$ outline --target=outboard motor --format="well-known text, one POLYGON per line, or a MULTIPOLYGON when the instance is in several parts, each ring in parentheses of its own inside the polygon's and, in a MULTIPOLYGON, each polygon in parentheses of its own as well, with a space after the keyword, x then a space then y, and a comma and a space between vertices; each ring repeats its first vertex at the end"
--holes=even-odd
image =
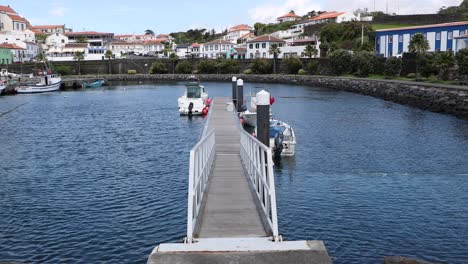
POLYGON ((189 116, 192 116, 193 104, 193 102, 190 102, 188 108, 189 112, 188 113, 189 116))
POLYGON ((280 157, 283 149, 283 144, 284 136, 282 132, 280 132, 275 135, 274 142, 275 145, 274 152, 275 157, 280 157))

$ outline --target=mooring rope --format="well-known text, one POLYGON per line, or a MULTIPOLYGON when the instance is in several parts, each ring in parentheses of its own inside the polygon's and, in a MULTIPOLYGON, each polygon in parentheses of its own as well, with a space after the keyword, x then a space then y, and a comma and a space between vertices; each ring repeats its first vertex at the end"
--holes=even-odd
POLYGON ((3 113, 0 113, 0 117, 2 117, 14 111, 20 107, 28 103, 28 102, 21 104, 3 113))

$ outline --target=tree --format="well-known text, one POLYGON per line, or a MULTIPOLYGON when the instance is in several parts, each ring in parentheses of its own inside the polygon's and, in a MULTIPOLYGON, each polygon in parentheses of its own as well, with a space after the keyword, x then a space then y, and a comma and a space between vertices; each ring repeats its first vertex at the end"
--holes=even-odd
POLYGON ((446 51, 448 52, 440 52, 436 53, 434 60, 434 65, 439 71, 439 77, 443 80, 447 80, 448 78, 449 72, 451 68, 455 65, 455 59, 452 52, 450 51, 446 51))
POLYGON ((416 55, 416 62, 417 60, 416 69, 416 79, 418 79, 419 69, 420 60, 422 55, 426 53, 429 49, 430 48, 429 43, 423 34, 419 33, 416 33, 412 38, 409 43, 408 48, 409 52, 417 54, 416 55))
POLYGON ((76 42, 77 43, 87 43, 87 41, 86 37, 82 36, 78 36, 76 42))
POLYGON ((111 74, 112 74, 111 64, 110 60, 113 58, 113 54, 111 50, 107 50, 104 55, 105 58, 108 59, 108 73, 111 74))
POLYGON ((43 52, 41 52, 35 57, 35 61, 38 62, 43 62, 47 61, 46 57, 45 57, 43 52))
POLYGON ((318 50, 317 50, 316 46, 309 43, 309 45, 308 43, 304 50, 304 54, 311 59, 312 57, 317 55, 318 54, 318 50))
POLYGON ((337 49, 339 50, 334 51, 329 55, 329 59, 332 70, 334 74, 339 75, 346 74, 350 72, 352 67, 352 56, 349 51, 341 49, 337 49))
POLYGON ((467 76, 468 74, 468 49, 465 48, 458 51, 455 57, 455 58, 457 61, 459 75, 467 76))
POLYGON ((84 53, 80 51, 78 51, 74 53, 73 60, 77 61, 78 63, 78 72, 80 76, 81 74, 80 61, 84 60, 84 53))
POLYGON ((281 52, 281 51, 278 46, 278 44, 274 43, 273 44, 272 43, 268 52, 273 55, 274 58, 273 63, 273 71, 275 75, 276 73, 276 68, 278 56, 281 52))
POLYGON ((175 64, 178 60, 178 55, 177 57, 176 53, 171 53, 169 57, 170 61, 171 60, 172 64, 172 68, 173 70, 172 72, 174 75, 175 71, 175 64))
POLYGON ((45 43, 47 36, 46 34, 36 34, 35 37, 36 35, 36 39, 38 43, 45 43))
POLYGON ((144 31, 145 35, 149 35, 154 36, 155 34, 153 30, 149 29, 148 29, 144 31))

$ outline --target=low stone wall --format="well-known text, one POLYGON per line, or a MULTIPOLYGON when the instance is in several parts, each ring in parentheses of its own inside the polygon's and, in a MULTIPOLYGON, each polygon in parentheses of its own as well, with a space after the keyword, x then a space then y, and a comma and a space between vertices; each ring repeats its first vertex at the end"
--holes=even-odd
MULTIPOLYGON (((435 112, 445 113, 454 115, 458 117, 468 119, 468 87, 436 84, 431 84, 389 80, 374 80, 358 78, 329 77, 323 76, 269 75, 236 75, 246 82, 291 84, 304 85, 340 90, 367 95, 393 102, 435 112)), ((100 77, 105 79, 112 84, 114 82, 137 81, 173 82, 182 81, 186 79, 188 75, 171 74, 159 75, 139 74, 137 75, 109 75, 100 77)), ((217 81, 230 82, 233 75, 221 75, 213 74, 211 75, 197 75, 201 81, 217 81)), ((82 79, 86 79, 95 78, 100 76, 82 76, 80 78, 70 76, 64 78, 65 87, 73 87, 73 83, 77 83, 82 79)))

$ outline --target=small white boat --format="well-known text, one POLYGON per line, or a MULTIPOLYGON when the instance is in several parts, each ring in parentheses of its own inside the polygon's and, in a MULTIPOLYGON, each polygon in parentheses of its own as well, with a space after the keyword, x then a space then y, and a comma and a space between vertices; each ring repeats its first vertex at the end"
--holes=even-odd
POLYGON ((1 95, 3 91, 6 87, 6 84, 5 83, 1 83, 0 86, 0 95, 1 95))
POLYGON ((295 154, 296 139, 294 131, 292 127, 288 124, 282 121, 274 119, 270 119, 269 138, 270 136, 270 147, 275 157, 284 156, 294 156, 295 154))
POLYGON ((195 115, 204 115, 208 112, 207 104, 208 94, 204 86, 200 85, 199 80, 194 76, 190 76, 186 84, 184 95, 178 98, 178 107, 180 115, 186 115, 190 116, 195 115))
MULTIPOLYGON (((239 115, 240 118, 244 119, 246 125, 248 125, 252 127, 256 127, 257 123, 257 116, 256 107, 257 109, 256 101, 256 97, 251 97, 250 106, 250 110, 247 110, 243 112, 240 112, 239 115)), ((270 111, 270 119, 272 115, 271 114, 271 108, 270 111)))
POLYGON ((37 83, 33 85, 18 86, 15 90, 19 93, 38 93, 49 92, 58 91, 60 88, 62 81, 60 75, 56 74, 45 74, 47 75, 40 76, 40 81, 37 83))

